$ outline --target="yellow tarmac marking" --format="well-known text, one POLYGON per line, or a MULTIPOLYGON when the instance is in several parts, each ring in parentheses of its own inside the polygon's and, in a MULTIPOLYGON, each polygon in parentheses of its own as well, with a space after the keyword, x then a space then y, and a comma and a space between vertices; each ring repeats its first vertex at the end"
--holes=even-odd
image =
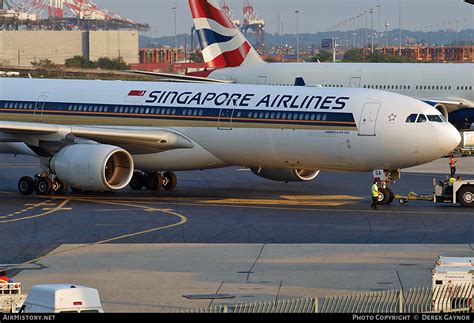
POLYGON ((353 204, 358 201, 363 200, 363 198, 353 196, 341 195, 322 195, 318 196, 292 195, 287 196, 280 196, 280 198, 263 198, 251 199, 253 198, 245 199, 233 198, 209 200, 201 200, 197 203, 208 204, 231 204, 237 205, 242 204, 249 205, 247 204, 256 205, 271 205, 294 206, 323 206, 334 207, 353 204))
POLYGON ((92 243, 75 247, 69 249, 51 253, 45 255, 28 261, 22 264, 29 264, 37 262, 47 257, 54 256, 89 247, 93 246, 121 240, 128 238, 134 237, 164 230, 183 225, 189 220, 184 216, 170 209, 157 209, 135 204, 117 202, 105 201, 99 201, 88 199, 77 199, 77 201, 81 201, 101 204, 112 205, 130 206, 134 208, 138 208, 144 211, 155 212, 160 212, 165 213, 169 215, 177 217, 179 220, 178 222, 168 225, 153 228, 137 232, 114 237, 102 240, 92 243))
POLYGON ((0 219, 3 219, 11 217, 24 213, 28 212, 34 209, 34 208, 46 205, 55 205, 55 203, 51 203, 51 200, 50 200, 39 203, 33 204, 24 204, 24 206, 28 206, 28 207, 24 209, 7 215, 1 216, 0 215, 0 219))
MULTIPOLYGON (((38 214, 15 219, 5 220, 0 221, 0 224, 15 222, 27 220, 42 217, 62 210, 66 204, 70 202, 70 200, 68 199, 66 199, 55 208, 52 209, 48 211, 38 214)), ((14 215, 9 215, 10 217, 14 215)))

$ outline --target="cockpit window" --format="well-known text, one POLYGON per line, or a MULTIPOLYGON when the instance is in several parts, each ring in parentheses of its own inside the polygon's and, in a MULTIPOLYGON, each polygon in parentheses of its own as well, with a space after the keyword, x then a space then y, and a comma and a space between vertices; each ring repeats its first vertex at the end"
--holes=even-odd
POLYGON ((423 123, 427 121, 427 119, 425 115, 421 114, 420 114, 417 120, 417 123, 423 123))
POLYGON ((407 123, 415 123, 417 119, 418 114, 417 116, 417 114, 413 114, 409 116, 408 116, 406 120, 407 123))
POLYGON ((444 121, 441 115, 429 115, 427 116, 429 121, 432 122, 436 122, 443 123, 444 121))

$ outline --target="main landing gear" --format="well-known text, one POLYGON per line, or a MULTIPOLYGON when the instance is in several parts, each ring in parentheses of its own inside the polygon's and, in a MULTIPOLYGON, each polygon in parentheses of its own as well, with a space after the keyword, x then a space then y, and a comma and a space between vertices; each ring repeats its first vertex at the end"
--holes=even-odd
POLYGON ((45 172, 35 175, 34 177, 26 176, 23 177, 19 180, 18 185, 19 192, 23 195, 32 195, 35 191, 37 195, 47 196, 52 194, 57 195, 65 195, 69 189, 68 185, 61 182, 57 176, 45 172))
POLYGON ((161 189, 168 191, 174 190, 177 184, 177 178, 174 172, 166 172, 162 173, 156 172, 147 172, 135 171, 129 185, 132 190, 140 190, 144 188, 148 190, 157 191, 161 189))

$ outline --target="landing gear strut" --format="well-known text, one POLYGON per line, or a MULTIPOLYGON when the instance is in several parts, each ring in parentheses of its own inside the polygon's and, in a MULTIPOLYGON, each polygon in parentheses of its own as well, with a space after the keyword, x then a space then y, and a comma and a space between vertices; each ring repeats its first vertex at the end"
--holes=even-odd
POLYGON ((140 190, 144 188, 148 190, 157 191, 162 188, 166 191, 174 190, 177 184, 177 178, 174 172, 166 172, 162 173, 156 172, 147 172, 135 171, 129 185, 132 190, 140 190))
POLYGON ((53 193, 56 195, 63 195, 67 193, 68 189, 68 185, 61 182, 57 177, 46 172, 35 175, 34 177, 26 176, 23 177, 19 180, 18 185, 19 192, 23 195, 30 195, 35 191, 38 195, 47 196, 53 193))
POLYGON ((375 170, 373 173, 375 180, 379 182, 379 189, 378 204, 383 205, 388 205, 392 203, 395 198, 395 194, 393 192, 388 186, 396 180, 400 178, 400 170, 395 171, 379 170, 375 170))

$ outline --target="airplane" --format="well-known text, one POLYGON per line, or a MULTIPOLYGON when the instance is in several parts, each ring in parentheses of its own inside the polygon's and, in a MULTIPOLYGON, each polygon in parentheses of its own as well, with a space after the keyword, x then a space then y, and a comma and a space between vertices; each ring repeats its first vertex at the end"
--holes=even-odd
MULTIPOLYGON (((23 154, 38 157, 43 171, 35 176, 24 176, 19 180, 18 187, 21 194, 28 195, 34 192, 41 195, 66 194, 69 186, 75 190, 102 191, 114 191, 124 189, 128 184, 132 189, 173 190, 177 182, 176 171, 200 170, 233 166, 248 166, 254 174, 267 179, 288 182, 309 181, 315 179, 321 171, 377 171, 381 178, 399 176, 399 169, 430 162, 452 151, 461 141, 460 133, 444 119, 443 115, 424 102, 394 93, 369 89, 261 86, 230 84, 209 84, 73 80, 17 79, 0 79, 0 154, 23 154)), ((381 187, 381 203, 387 203, 393 199, 393 194, 388 187, 381 187)))
POLYGON ((188 0, 201 47, 204 60, 210 69, 205 71, 189 73, 188 79, 207 77, 215 82, 219 81, 249 84, 291 86, 298 85, 333 87, 348 87, 384 90, 406 95, 425 101, 437 109, 454 125, 459 129, 469 128, 474 121, 474 94, 473 87, 474 63, 456 64, 380 63, 266 63, 234 24, 216 0, 188 0))

